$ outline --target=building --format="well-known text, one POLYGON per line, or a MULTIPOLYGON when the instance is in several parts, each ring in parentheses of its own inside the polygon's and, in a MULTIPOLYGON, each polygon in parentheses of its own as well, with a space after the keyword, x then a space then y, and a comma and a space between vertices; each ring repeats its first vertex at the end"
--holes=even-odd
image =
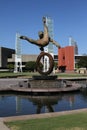
MULTIPOLYGON (((13 49, 2 47, 0 47, 0 69, 3 69, 7 68, 7 64, 14 64, 15 66, 15 50, 13 49)), ((22 67, 25 67, 26 62, 31 61, 36 61, 36 60, 38 56, 38 54, 34 54, 24 55, 22 53, 22 67)), ((58 55, 54 55, 54 61, 57 62, 58 60, 58 55)))
POLYGON ((60 69, 63 73, 66 69, 66 71, 74 71, 74 46, 67 46, 63 48, 60 48, 58 51, 58 65, 59 71, 60 69))
POLYGON ((75 69, 75 65, 79 59, 78 53, 78 49, 77 42, 71 37, 69 37, 69 46, 64 47, 59 49, 58 52, 58 66, 61 71, 74 71, 75 69))
POLYGON ((15 54, 15 50, 13 49, 6 48, 4 47, 0 47, 0 68, 7 68, 8 58, 12 58, 12 54, 15 54))
MULTIPOLYGON (((56 55, 54 55, 54 62, 58 63, 58 67, 61 68, 61 67, 65 70, 70 71, 74 71, 75 67, 75 64, 78 63, 78 62, 81 56, 82 57, 84 56, 82 55, 74 55, 73 57, 73 52, 74 54, 73 49, 75 47, 71 46, 66 46, 68 47, 61 48, 58 50, 58 54, 56 55)), ((13 49, 2 47, 0 47, 0 69, 5 69, 7 68, 7 64, 14 64, 15 66, 15 50, 13 49)), ((31 61, 36 61, 36 60, 38 56, 38 53, 37 55, 35 54, 31 54, 27 55, 22 55, 22 67, 25 67, 26 62, 31 61)))
POLYGON ((77 55, 78 55, 78 46, 76 41, 71 37, 69 37, 69 46, 74 46, 74 54, 77 55))
MULTIPOLYGON (((22 60, 22 67, 25 67, 25 64, 30 61, 36 61, 38 55, 34 54, 29 54, 31 55, 23 55, 21 56, 22 60)), ((8 63, 15 64, 15 54, 12 54, 12 57, 7 59, 8 63)))

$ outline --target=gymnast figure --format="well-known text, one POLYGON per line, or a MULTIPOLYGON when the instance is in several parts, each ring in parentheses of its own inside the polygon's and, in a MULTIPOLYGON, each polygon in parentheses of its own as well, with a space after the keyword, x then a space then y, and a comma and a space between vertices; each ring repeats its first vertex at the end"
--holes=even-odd
POLYGON ((44 47, 48 45, 50 41, 52 43, 57 47, 60 48, 61 47, 60 44, 55 41, 49 37, 48 30, 48 28, 46 24, 46 20, 44 16, 43 18, 44 29, 44 33, 43 31, 39 31, 38 33, 39 37, 40 38, 36 40, 26 37, 28 36, 20 36, 20 39, 26 40, 32 44, 34 44, 38 46, 39 46, 41 51, 44 51, 44 47))

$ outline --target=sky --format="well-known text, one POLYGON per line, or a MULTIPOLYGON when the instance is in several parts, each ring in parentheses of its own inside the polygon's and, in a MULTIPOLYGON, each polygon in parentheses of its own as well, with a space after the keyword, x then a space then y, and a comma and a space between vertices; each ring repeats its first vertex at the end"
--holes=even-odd
MULTIPOLYGON (((68 45, 69 43, 69 38, 70 36, 77 42, 79 54, 87 54, 87 9, 87 0, 0 0, 0 46, 8 48, 16 49, 15 48, 16 33, 19 33, 20 35, 24 35, 34 39, 38 39, 38 31, 44 30, 43 29, 43 25, 42 20, 43 16, 47 16, 52 18, 53 19, 54 33, 54 40, 60 43, 61 47, 64 47, 68 45)), ((21 40, 22 54, 39 54, 40 51, 38 47, 24 40, 21 40)), ((54 53, 56 54, 58 50, 55 46, 54 49, 54 53)))

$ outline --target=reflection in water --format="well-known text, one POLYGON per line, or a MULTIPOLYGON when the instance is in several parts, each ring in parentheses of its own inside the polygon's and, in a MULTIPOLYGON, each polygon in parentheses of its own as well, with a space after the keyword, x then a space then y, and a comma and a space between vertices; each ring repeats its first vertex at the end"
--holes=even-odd
POLYGON ((17 96, 15 97, 16 101, 16 113, 19 113, 21 110, 21 97, 19 96, 17 96))
POLYGON ((61 96, 44 96, 40 97, 42 96, 37 97, 33 96, 35 97, 30 97, 29 100, 33 102, 33 104, 37 106, 36 114, 37 112, 37 114, 41 113, 41 110, 44 106, 45 108, 45 112, 54 112, 53 107, 53 105, 58 104, 58 101, 61 100, 61 96))
POLYGON ((59 94, 55 96, 36 96, 20 95, 0 95, 0 117, 9 116, 19 115, 30 114, 35 114, 51 112, 55 112, 69 110, 82 108, 86 108, 87 106, 87 94, 81 93, 66 93, 68 94, 63 94, 59 95, 59 94))
POLYGON ((66 95, 62 98, 65 98, 66 101, 69 102, 69 105, 71 109, 73 108, 75 100, 75 96, 73 95, 66 95))
POLYGON ((58 101, 61 100, 61 96, 16 96, 16 111, 17 113, 21 111, 21 104, 22 100, 21 102, 22 99, 28 100, 28 101, 33 103, 34 106, 36 106, 36 112, 37 114, 41 113, 41 109, 44 107, 45 108, 45 112, 54 112, 53 107, 53 105, 58 104, 58 101))

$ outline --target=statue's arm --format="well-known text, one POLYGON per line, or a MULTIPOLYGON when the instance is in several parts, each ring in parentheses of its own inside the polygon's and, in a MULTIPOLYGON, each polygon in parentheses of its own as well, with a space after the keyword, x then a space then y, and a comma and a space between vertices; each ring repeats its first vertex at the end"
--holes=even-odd
POLYGON ((61 48, 60 44, 54 40, 50 38, 50 42, 52 42, 56 47, 61 48))

